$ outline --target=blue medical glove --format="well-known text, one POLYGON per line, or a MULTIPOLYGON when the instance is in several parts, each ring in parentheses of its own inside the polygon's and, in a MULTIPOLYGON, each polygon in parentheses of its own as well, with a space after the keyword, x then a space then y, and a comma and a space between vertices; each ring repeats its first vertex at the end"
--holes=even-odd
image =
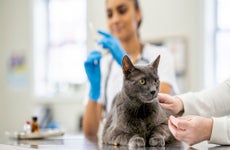
POLYGON ((117 38, 116 38, 110 34, 106 32, 100 31, 99 29, 98 33, 104 36, 103 37, 98 43, 98 44, 102 45, 102 47, 109 50, 113 57, 121 67, 122 65, 122 59, 125 54, 126 54, 123 48, 117 38))
POLYGON ((100 52, 96 51, 92 51, 88 56, 86 61, 84 63, 85 70, 89 81, 90 83, 90 88, 89 95, 90 99, 96 102, 100 96, 100 91, 101 77, 100 64, 100 60, 102 56, 100 52))

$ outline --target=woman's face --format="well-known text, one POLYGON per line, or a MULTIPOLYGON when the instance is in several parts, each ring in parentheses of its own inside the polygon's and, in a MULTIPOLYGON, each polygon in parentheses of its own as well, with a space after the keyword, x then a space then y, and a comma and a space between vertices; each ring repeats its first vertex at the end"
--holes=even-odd
POLYGON ((135 35, 137 35, 137 27, 138 23, 141 18, 141 16, 140 11, 135 9, 134 3, 133 0, 107 0, 106 6, 107 20, 108 26, 111 33, 112 34, 120 40, 126 40, 135 35))

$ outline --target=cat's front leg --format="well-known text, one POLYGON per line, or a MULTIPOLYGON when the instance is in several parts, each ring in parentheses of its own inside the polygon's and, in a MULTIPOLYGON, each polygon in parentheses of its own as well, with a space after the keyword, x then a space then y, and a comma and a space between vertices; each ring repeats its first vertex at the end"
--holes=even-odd
POLYGON ((103 140, 105 144, 116 145, 128 145, 128 143, 129 139, 133 136, 131 135, 126 133, 120 130, 116 129, 110 132, 107 133, 109 134, 105 134, 105 137, 104 135, 103 140))
POLYGON ((113 132, 113 136, 112 134, 111 139, 112 140, 108 141, 108 144, 115 145, 127 145, 131 148, 139 147, 143 147, 145 146, 145 142, 144 138, 141 137, 137 135, 128 134, 123 132, 115 131, 117 132, 113 132))
POLYGON ((161 147, 165 146, 166 143, 169 142, 171 135, 171 134, 169 130, 167 125, 165 124, 161 124, 163 125, 160 125, 152 131, 152 133, 149 140, 149 145, 152 146, 161 146, 161 147))
POLYGON ((159 135, 152 136, 149 140, 149 145, 151 146, 155 146, 153 147, 157 146, 160 146, 161 147, 165 146, 165 140, 164 136, 163 136, 159 134, 159 135))
POLYGON ((141 147, 145 147, 145 139, 144 138, 137 135, 135 135, 131 137, 128 144, 129 148, 133 149, 134 148, 141 147))

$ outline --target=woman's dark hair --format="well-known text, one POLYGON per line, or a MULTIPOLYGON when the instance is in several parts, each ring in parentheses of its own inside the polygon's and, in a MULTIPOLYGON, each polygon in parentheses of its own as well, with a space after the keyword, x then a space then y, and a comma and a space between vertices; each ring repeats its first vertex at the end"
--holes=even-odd
MULTIPOLYGON (((138 0, 132 0, 134 1, 134 5, 136 10, 140 11, 140 7, 139 2, 138 0)), ((138 23, 137 27, 139 28, 142 22, 142 17, 138 23)))

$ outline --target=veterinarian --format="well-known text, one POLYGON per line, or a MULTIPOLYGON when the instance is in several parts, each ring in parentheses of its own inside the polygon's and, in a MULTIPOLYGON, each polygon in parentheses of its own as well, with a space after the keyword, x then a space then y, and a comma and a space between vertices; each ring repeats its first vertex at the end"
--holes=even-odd
POLYGON ((159 101, 164 108, 171 110, 176 114, 182 113, 184 115, 181 117, 177 117, 171 116, 169 119, 169 128, 172 133, 175 137, 177 139, 191 145, 207 140, 211 143, 223 145, 230 145, 230 107, 229 109, 230 103, 230 77, 226 81, 213 88, 204 90, 200 92, 192 93, 188 93, 176 96, 172 96, 165 94, 158 94, 159 101))
POLYGON ((125 54, 129 55, 133 63, 138 64, 146 64, 152 62, 160 53, 161 59, 158 70, 161 82, 160 87, 160 92, 171 94, 177 92, 177 88, 173 63, 173 59, 170 53, 164 48, 148 44, 141 44, 139 37, 139 30, 142 20, 142 15, 138 1, 139 0, 105 0, 106 4, 107 23, 110 33, 102 31, 97 32, 103 37, 98 43, 110 53, 102 57, 101 53, 97 51, 92 51, 89 55, 85 63, 85 70, 87 74, 90 86, 89 93, 89 101, 88 99, 83 119, 83 131, 87 138, 96 139, 100 121, 101 121, 103 112, 108 112, 111 107, 113 99, 117 92, 121 90, 122 87, 123 77, 121 65, 122 65, 122 59, 125 54))

